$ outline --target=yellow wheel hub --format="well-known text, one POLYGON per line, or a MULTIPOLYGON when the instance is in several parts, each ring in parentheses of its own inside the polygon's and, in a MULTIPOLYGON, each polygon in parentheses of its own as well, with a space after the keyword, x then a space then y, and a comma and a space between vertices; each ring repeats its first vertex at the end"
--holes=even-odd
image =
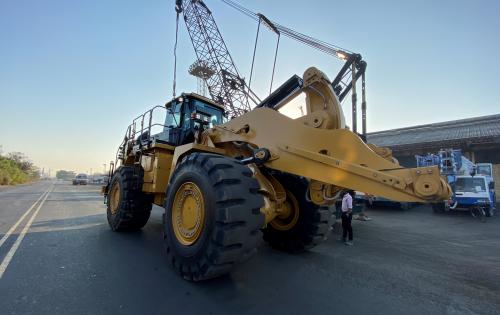
POLYGON ((174 233, 179 242, 184 245, 191 245, 197 241, 200 236, 204 226, 205 212, 205 207, 201 191, 197 185, 191 182, 186 182, 179 187, 175 195, 172 207, 172 222, 174 233))
POLYGON ((109 204, 111 212, 113 215, 117 213, 119 208, 120 198, 120 185, 118 181, 116 181, 112 186, 111 190, 109 193, 109 204))
POLYGON ((299 217, 299 205, 297 200, 291 192, 286 191, 286 200, 283 206, 283 209, 280 214, 269 223, 275 230, 285 231, 289 230, 295 226, 298 221, 299 217))

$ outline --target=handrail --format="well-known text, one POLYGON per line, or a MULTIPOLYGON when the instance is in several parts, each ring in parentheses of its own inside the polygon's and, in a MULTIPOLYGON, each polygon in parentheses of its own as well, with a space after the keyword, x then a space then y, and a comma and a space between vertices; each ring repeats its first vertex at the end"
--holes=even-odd
POLYGON ((166 125, 158 123, 153 123, 153 115, 156 110, 160 108, 167 111, 167 110, 164 106, 156 105, 141 115, 137 116, 132 122, 130 126, 132 131, 128 135, 128 139, 134 139, 138 134, 141 135, 147 132, 151 133, 151 128, 155 126, 167 127, 166 125), (140 132, 136 130, 139 129, 137 125, 139 122, 141 127, 140 132), (145 122, 146 118, 147 120, 146 125, 145 122))
POLYGON ((153 127, 158 127, 169 128, 165 124, 159 123, 154 123, 153 120, 154 113, 159 111, 157 109, 162 109, 168 112, 168 110, 165 106, 155 105, 155 106, 133 119, 131 124, 127 128, 123 139, 116 153, 115 158, 115 165, 117 165, 119 160, 123 160, 125 156, 126 152, 124 152, 130 140, 136 141, 136 136, 138 136, 139 143, 141 148, 144 143, 144 139, 140 138, 147 132, 148 137, 147 141, 149 141, 151 137, 151 131, 153 127), (140 123, 140 131, 137 125, 140 123))

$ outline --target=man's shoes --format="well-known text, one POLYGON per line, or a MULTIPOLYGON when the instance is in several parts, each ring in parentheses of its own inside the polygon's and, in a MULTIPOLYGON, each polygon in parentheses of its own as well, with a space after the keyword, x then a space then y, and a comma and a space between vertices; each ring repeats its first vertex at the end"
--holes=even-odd
POLYGON ((343 243, 347 246, 353 246, 354 245, 352 241, 347 241, 343 243))

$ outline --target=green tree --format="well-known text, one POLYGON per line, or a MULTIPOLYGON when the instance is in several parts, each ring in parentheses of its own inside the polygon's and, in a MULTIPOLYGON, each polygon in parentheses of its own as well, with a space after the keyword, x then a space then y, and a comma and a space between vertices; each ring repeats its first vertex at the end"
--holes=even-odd
POLYGON ((19 167, 22 171, 28 172, 33 171, 34 167, 34 164, 23 154, 25 153, 17 152, 11 152, 7 154, 7 158, 15 162, 19 167))
MULTIPOLYGON (((17 184, 24 183, 31 180, 35 180, 39 178, 40 174, 39 170, 23 153, 19 152, 12 152, 4 156, 0 154, 0 181, 0 185, 12 185, 17 184)), ((1 154, 1 145, 0 147, 0 152, 1 154)))

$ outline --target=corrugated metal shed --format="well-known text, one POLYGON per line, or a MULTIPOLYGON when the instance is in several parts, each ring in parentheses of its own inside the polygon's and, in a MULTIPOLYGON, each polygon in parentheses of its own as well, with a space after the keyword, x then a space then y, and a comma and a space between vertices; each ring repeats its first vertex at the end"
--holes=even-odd
POLYGON ((496 142, 500 139, 500 114, 492 115, 473 118, 436 123, 383 131, 366 134, 369 143, 392 148, 413 146, 418 145, 422 146, 440 143, 444 144, 449 143, 466 142, 469 144, 475 143, 496 142))

